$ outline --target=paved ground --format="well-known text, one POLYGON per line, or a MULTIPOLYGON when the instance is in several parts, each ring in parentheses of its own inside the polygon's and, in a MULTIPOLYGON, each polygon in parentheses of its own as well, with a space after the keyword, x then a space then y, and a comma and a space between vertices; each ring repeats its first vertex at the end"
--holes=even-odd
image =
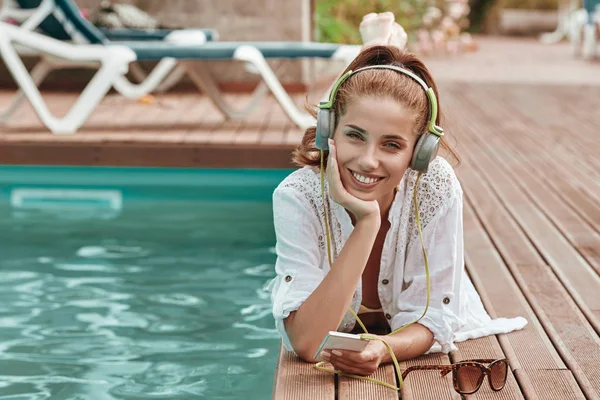
POLYGON ((521 83, 543 85, 586 85, 600 86, 600 59, 592 62, 582 60, 571 55, 571 50, 569 44, 565 42, 554 45, 541 45, 536 39, 528 38, 476 37, 476 41, 479 45, 479 51, 459 55, 451 59, 430 57, 426 62, 438 81, 459 81, 497 83, 521 83))

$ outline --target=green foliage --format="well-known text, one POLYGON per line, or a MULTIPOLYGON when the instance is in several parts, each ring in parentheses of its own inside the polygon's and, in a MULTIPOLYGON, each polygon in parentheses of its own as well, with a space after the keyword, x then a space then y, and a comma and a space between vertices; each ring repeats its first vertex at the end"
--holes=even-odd
POLYGON ((393 12, 398 23, 403 26, 410 38, 421 25, 423 16, 428 6, 435 4, 436 0, 317 0, 315 21, 317 41, 340 43, 347 43, 360 44, 361 40, 358 28, 363 16, 371 12, 379 13, 389 11, 393 12))
POLYGON ((498 0, 498 6, 502 9, 516 9, 539 10, 557 10, 559 5, 559 0, 498 0))

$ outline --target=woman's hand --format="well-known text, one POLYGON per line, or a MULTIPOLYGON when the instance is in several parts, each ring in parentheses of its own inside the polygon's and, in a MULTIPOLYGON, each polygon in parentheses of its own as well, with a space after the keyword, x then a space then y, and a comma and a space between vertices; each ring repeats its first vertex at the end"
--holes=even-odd
POLYGON ((372 217, 380 222, 380 209, 377 200, 369 201, 360 200, 346 191, 341 181, 337 159, 337 154, 335 144, 333 140, 329 138, 329 156, 327 164, 327 179, 329 183, 329 191, 332 199, 354 215, 357 221, 364 219, 366 217, 372 217))
POLYGON ((371 340, 363 351, 359 352, 347 350, 331 350, 331 353, 326 351, 322 352, 323 358, 329 362, 335 369, 345 373, 363 376, 369 376, 375 373, 382 361, 386 352, 388 351, 386 346, 380 340, 371 340))
POLYGON ((359 29, 363 43, 363 47, 375 45, 384 45, 395 46, 401 49, 405 49, 408 39, 406 33, 402 26, 395 22, 395 17, 393 13, 389 12, 385 12, 379 14, 371 13, 364 16, 360 25, 359 29))

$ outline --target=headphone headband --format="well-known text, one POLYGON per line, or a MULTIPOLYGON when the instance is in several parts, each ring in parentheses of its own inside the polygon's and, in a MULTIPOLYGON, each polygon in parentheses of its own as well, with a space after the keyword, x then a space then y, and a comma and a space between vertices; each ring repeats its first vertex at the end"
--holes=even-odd
POLYGON ((428 128, 429 132, 440 137, 443 136, 443 129, 436 125, 438 110, 437 98, 436 98, 434 90, 430 87, 416 74, 404 68, 392 65, 374 65, 360 68, 354 71, 350 70, 348 71, 337 80, 333 87, 327 102, 322 102, 317 106, 321 109, 331 109, 339 87, 349 78, 359 72, 372 69, 387 69, 396 71, 410 77, 420 85, 424 90, 430 105, 429 109, 428 128))

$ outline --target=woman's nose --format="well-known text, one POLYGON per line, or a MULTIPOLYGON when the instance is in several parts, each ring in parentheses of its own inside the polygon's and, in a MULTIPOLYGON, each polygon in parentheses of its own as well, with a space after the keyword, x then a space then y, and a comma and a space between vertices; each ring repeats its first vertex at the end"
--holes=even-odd
POLYGON ((359 165, 365 172, 373 170, 377 168, 378 164, 377 156, 376 155, 376 151, 369 146, 361 155, 358 160, 359 165))

